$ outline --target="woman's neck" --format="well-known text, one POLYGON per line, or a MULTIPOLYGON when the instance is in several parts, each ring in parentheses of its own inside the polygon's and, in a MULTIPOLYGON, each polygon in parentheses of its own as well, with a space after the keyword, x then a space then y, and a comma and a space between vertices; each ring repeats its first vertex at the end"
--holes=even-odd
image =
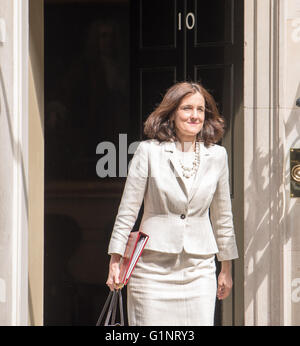
POLYGON ((184 138, 182 137, 177 139, 179 140, 176 142, 176 146, 178 150, 180 150, 184 152, 193 152, 195 149, 196 137, 188 137, 184 138))

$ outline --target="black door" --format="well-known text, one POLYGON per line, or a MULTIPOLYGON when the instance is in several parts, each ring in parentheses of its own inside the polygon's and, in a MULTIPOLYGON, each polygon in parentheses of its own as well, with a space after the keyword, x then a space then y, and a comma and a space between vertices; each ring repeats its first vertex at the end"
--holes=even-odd
POLYGON ((131 109, 133 118, 139 120, 139 134, 142 139, 142 128, 143 122, 161 99, 167 88, 177 81, 190 80, 199 81, 210 90, 217 102, 220 110, 230 126, 234 111, 235 99, 240 98, 240 94, 243 48, 243 1, 231 0, 216 0, 210 1, 188 0, 131 0, 131 109))
MULTIPOLYGON (((187 80, 200 82, 213 94, 221 113, 226 119, 228 139, 226 145, 229 152, 231 185, 231 191, 233 195, 233 141, 234 119, 242 99, 243 51, 243 0, 213 0, 209 1, 197 0, 131 0, 131 116, 138 121, 136 129, 137 139, 143 139, 143 123, 156 105, 161 99, 167 88, 175 82, 187 80)), ((221 324, 221 302, 217 301, 216 306, 215 325, 221 324)), ((217 262, 217 274, 220 268, 217 262)))
POLYGON ((143 139, 142 125, 157 103, 161 101, 162 96, 168 88, 176 81, 185 79, 186 52, 184 48, 185 46, 185 28, 183 25, 182 30, 178 30, 178 13, 184 13, 184 1, 180 0, 166 0, 162 1, 158 0, 149 1, 141 0, 132 0, 131 3, 131 107, 134 119, 138 119, 137 134, 139 134, 139 139, 143 139))

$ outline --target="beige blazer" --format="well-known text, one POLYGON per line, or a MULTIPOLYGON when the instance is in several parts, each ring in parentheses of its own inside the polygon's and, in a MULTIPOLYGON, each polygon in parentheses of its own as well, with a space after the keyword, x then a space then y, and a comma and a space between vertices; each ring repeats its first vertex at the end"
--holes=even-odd
POLYGON ((129 234, 135 223, 141 206, 144 199, 144 212, 141 222, 140 229, 150 236, 146 248, 160 252, 173 253, 180 253, 183 249, 189 254, 216 254, 219 261, 237 258, 238 254, 233 225, 229 184, 227 154, 224 147, 217 145, 206 146, 200 142, 200 164, 195 176, 194 182, 189 192, 186 188, 179 163, 176 157, 176 147, 174 142, 164 142, 160 143, 156 140, 145 140, 140 143, 131 161, 125 185, 111 237, 108 250, 109 254, 116 253, 123 256, 129 234))

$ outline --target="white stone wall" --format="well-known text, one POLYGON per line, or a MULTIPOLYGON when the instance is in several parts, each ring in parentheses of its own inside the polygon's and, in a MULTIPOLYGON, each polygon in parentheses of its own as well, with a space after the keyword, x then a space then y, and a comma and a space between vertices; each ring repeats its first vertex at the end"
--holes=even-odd
POLYGON ((287 298, 290 302, 287 301, 286 312, 286 320, 287 324, 296 325, 300 325, 300 198, 290 198, 290 148, 300 148, 300 108, 296 106, 296 99, 300 97, 300 0, 290 0, 286 2, 284 24, 285 30, 283 34, 284 41, 283 47, 282 58, 285 62, 283 72, 283 92, 280 107, 282 112, 284 132, 284 152, 285 196, 285 215, 284 219, 285 233, 285 251, 286 265, 285 270, 291 271, 286 277, 287 281, 286 288, 287 298))
POLYGON ((13 226, 12 213, 13 195, 12 191, 13 161, 12 163, 13 151, 12 125, 13 119, 13 67, 11 62, 13 54, 13 1, 1 1, 0 12, 0 17, 2 20, 2 34, 6 28, 6 42, 0 44, 0 163, 0 256, 0 325, 9 325, 12 318, 12 239, 12 235, 11 231, 13 226))
POLYGON ((28 140, 27 97, 27 70, 28 64, 27 53, 28 13, 26 0, 21 2, 16 0, 1 0, 0 7, 0 115, 0 325, 16 325, 27 324, 28 299, 27 260, 27 188, 27 168, 28 156, 27 144, 28 140))
POLYGON ((281 316, 281 304, 282 296, 281 292, 282 272, 280 268, 282 264, 281 251, 282 243, 279 224, 281 199, 280 192, 280 178, 282 170, 280 156, 282 152, 278 116, 278 85, 279 81, 278 68, 279 35, 277 31, 279 19, 278 14, 278 2, 271 0, 245 0, 245 40, 244 63, 244 211, 244 297, 245 325, 279 325, 281 316))
POLYGON ((290 198, 290 147, 300 148, 300 109, 294 104, 300 95, 300 0, 245 0, 245 21, 244 126, 245 142, 244 161, 244 199, 245 216, 244 238, 245 282, 244 288, 245 304, 245 325, 300 325, 300 205, 299 198, 290 198))

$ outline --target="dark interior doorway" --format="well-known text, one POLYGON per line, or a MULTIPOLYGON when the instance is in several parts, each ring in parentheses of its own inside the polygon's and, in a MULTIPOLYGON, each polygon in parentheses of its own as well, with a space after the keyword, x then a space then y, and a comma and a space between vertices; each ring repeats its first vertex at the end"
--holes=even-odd
MULTIPOLYGON (((120 150, 127 151, 129 144, 143 138, 142 128, 143 122, 165 91, 173 82, 185 80, 200 80, 212 92, 228 122, 228 126, 233 126, 235 108, 238 101, 233 97, 241 86, 239 78, 242 64, 242 0, 216 0, 212 1, 188 0, 97 0, 87 1, 45 0, 45 230, 44 325, 95 325, 100 310, 108 293, 106 282, 109 259, 107 255, 107 248, 125 181, 119 174, 119 161, 116 159, 115 176, 100 178, 95 168, 101 155, 96 154, 96 147, 101 142, 107 141, 113 143, 118 159, 120 150), (119 134, 126 134, 126 142, 120 143, 119 134), (181 16, 181 25, 179 30, 179 12, 181 16)), ((221 304, 217 302, 215 318, 215 325, 221 325, 221 304)), ((125 307, 126 309, 126 289, 124 289, 125 307)), ((128 153, 127 162, 132 158, 128 153)))
POLYGON ((108 178, 100 178, 96 171, 96 166, 101 155, 96 154, 96 148, 99 143, 107 141, 115 145, 117 158, 119 151, 119 133, 127 134, 130 139, 132 134, 129 106, 130 100, 130 76, 129 19, 129 1, 45 1, 45 242, 44 325, 95 325, 101 307, 109 291, 105 284, 109 259, 107 252, 107 247, 125 178, 119 178, 117 174, 108 178))

